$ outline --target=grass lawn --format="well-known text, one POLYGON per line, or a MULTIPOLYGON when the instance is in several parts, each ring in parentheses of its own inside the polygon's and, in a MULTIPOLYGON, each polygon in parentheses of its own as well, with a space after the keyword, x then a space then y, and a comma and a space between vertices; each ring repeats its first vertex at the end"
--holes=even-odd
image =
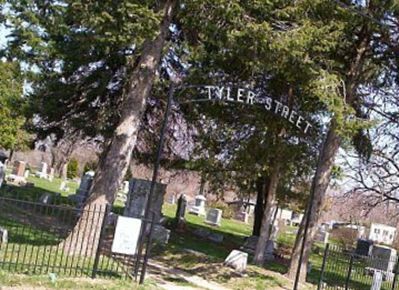
MULTIPOLYGON (((290 282, 280 275, 273 275, 277 273, 284 274, 287 270, 287 262, 268 262, 265 269, 249 265, 247 277, 236 277, 233 272, 221 265, 231 250, 238 249, 244 242, 244 238, 251 235, 252 225, 234 220, 222 219, 220 228, 204 223, 204 218, 186 213, 187 230, 181 233, 172 232, 169 244, 161 251, 156 252, 155 259, 170 265, 203 277, 209 280, 213 280, 233 289, 264 289, 288 285, 290 282), (192 230, 203 228, 215 233, 223 234, 224 240, 220 244, 199 238, 192 234, 192 230)), ((40 229, 33 229, 27 232, 20 231, 17 236, 11 236, 8 245, 8 250, 0 251, 0 259, 6 260, 11 251, 15 260, 15 251, 18 251, 18 259, 32 257, 32 259, 43 254, 52 262, 52 267, 44 267, 40 265, 34 268, 21 269, 17 272, 34 273, 39 274, 57 270, 56 265, 60 264, 58 271, 65 266, 74 264, 74 270, 85 276, 89 275, 93 261, 76 258, 73 262, 61 259, 54 254, 58 249, 60 237, 47 230, 43 233, 40 229)), ((36 187, 8 187, 6 194, 10 196, 16 196, 20 195, 29 200, 36 201, 44 193, 54 193, 59 192, 61 180, 56 178, 52 182, 32 176, 27 180, 34 183, 36 187)), ((323 245, 317 243, 310 259, 312 269, 308 276, 308 281, 314 284, 318 283, 323 256, 323 245)), ((289 248, 293 246, 295 239, 295 227, 287 227, 278 234, 277 243, 281 246, 289 248)), ((337 267, 326 273, 326 280, 337 281, 344 281, 346 276, 347 261, 342 261, 342 267, 337 267)), ((0 210, 1 225, 7 228, 16 230, 19 226, 12 220, 7 218, 7 210, 0 210)), ((163 213, 169 222, 173 220, 177 206, 164 203, 163 213)), ((70 192, 61 192, 61 199, 68 203, 67 195, 75 193, 78 184, 70 180, 68 184, 70 192)), ((123 213, 123 205, 120 201, 114 205, 114 212, 123 213)), ((16 270, 15 265, 10 263, 6 265, 5 270, 16 270)), ((7 208, 15 214, 22 209, 13 209, 7 208)), ((355 283, 365 286, 361 282, 357 283, 355 277, 355 283)), ((250 262, 253 257, 248 257, 250 262)), ((0 189, 4 193, 5 189, 0 189)), ((29 260, 30 264, 34 260, 29 260)), ((110 263, 105 261, 106 265, 110 263)))
POLYGON ((39 287, 47 289, 63 289, 84 290, 88 289, 109 290, 147 290, 158 289, 153 281, 147 279, 145 284, 142 286, 137 286, 134 282, 127 280, 105 279, 75 278, 68 278, 58 277, 52 274, 46 275, 34 275, 12 274, 4 271, 0 271, 0 290, 3 287, 11 287, 14 289, 18 289, 22 290, 29 289, 32 287, 39 287))

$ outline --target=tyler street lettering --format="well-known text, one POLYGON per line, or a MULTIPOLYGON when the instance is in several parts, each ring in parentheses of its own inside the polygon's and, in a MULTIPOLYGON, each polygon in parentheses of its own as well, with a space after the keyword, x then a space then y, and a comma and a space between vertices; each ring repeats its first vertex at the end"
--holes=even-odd
POLYGON ((263 106, 266 110, 273 112, 273 113, 286 119, 304 133, 308 133, 312 126, 306 119, 297 112, 288 106, 279 101, 269 97, 265 97, 259 98, 257 94, 249 89, 241 88, 234 88, 222 86, 210 86, 204 86, 207 91, 207 97, 211 100, 220 100, 232 102, 235 102, 253 105, 254 104, 259 104, 263 106))

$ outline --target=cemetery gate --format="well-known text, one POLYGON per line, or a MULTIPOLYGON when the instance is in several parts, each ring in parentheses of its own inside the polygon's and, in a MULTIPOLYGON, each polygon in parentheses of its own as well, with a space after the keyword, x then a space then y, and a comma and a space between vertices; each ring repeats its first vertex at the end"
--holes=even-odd
POLYGON ((74 276, 126 278, 132 277, 137 257, 113 253, 111 249, 115 226, 115 222, 110 214, 110 207, 94 205, 84 209, 73 204, 66 198, 37 192, 32 188, 18 188, 17 192, 13 187, 8 186, 0 192, 0 270, 18 273, 48 274, 52 273, 63 276, 74 276), (78 247, 70 246, 89 235, 91 231, 96 231, 101 227, 100 239, 98 243, 93 242, 77 243, 78 247), (78 231, 73 231, 75 225, 81 216, 88 212, 84 227, 80 227, 78 231), (73 242, 66 243, 67 237, 73 242), (107 217, 102 220, 101 216, 107 217))
POLYGON ((366 290, 370 289, 375 290, 399 290, 399 273, 398 269, 399 265, 396 255, 391 256, 389 255, 362 255, 353 249, 346 249, 333 245, 327 244, 324 250, 320 276, 319 277, 318 290, 329 289, 343 289, 366 290))

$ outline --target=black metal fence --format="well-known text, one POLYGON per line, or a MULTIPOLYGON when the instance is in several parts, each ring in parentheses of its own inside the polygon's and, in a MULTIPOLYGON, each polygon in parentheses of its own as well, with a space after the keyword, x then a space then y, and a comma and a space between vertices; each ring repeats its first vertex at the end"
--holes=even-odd
POLYGON ((374 280, 374 285, 381 285, 374 289, 393 290, 399 290, 398 263, 398 259, 396 255, 388 257, 367 255, 365 256, 356 254, 354 250, 348 250, 332 245, 327 244, 324 253, 318 289, 357 289, 362 290, 371 289, 374 280), (381 277, 382 282, 378 283, 377 274, 381 277))
POLYGON ((30 274, 39 274, 54 273, 65 276, 85 276, 96 277, 96 275, 119 278, 130 278, 135 261, 134 257, 116 254, 111 252, 114 229, 114 222, 108 206, 95 205, 83 208, 79 208, 66 198, 60 197, 56 198, 52 195, 46 199, 38 194, 20 194, 14 190, 1 190, 0 195, 0 269, 6 271, 30 274))

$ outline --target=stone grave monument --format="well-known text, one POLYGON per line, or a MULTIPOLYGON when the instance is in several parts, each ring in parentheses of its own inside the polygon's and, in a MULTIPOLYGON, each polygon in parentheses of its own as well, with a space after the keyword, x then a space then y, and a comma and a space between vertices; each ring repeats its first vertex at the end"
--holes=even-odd
POLYGON ((82 176, 80 184, 78 189, 77 190, 75 195, 72 195, 68 197, 79 205, 83 205, 86 201, 90 193, 91 186, 94 178, 94 174, 96 174, 92 171, 88 171, 82 176))
POLYGON ((358 239, 357 242, 356 247, 355 254, 361 256, 367 256, 371 255, 371 253, 373 245, 373 241, 362 239, 358 239))
MULTIPOLYGON (((142 219, 144 217, 147 200, 150 192, 151 181, 134 178, 130 180, 130 185, 126 203, 123 215, 124 216, 142 219)), ((167 186, 165 184, 157 183, 156 182, 154 190, 153 195, 150 202, 150 211, 155 214, 153 215, 155 224, 152 238, 157 242, 163 244, 168 242, 170 234, 170 230, 167 229, 161 225, 162 211, 162 207, 167 186)), ((150 228, 150 223, 147 223, 146 234, 148 236, 150 228)), ((150 220, 152 216, 150 213, 150 220)))
POLYGON ((185 221, 185 215, 187 204, 187 200, 184 194, 183 194, 179 197, 178 201, 176 213, 175 217, 177 224, 179 224, 185 221))
POLYGON ((248 223, 249 219, 249 214, 245 211, 240 212, 236 213, 235 218, 236 220, 246 223, 248 223))
POLYGON ((2 227, 0 227, 0 245, 8 242, 8 233, 7 229, 6 229, 2 227))
POLYGON ((12 174, 17 176, 22 177, 24 176, 25 170, 26 165, 25 162, 21 161, 15 161, 14 163, 14 167, 12 173, 12 174))
POLYGON ((218 209, 210 208, 206 216, 205 222, 211 225, 216 226, 220 226, 220 224, 222 216, 222 210, 218 209))
POLYGON ((228 256, 225 260, 224 263, 225 266, 228 266, 241 273, 246 271, 247 266, 248 254, 244 252, 237 250, 233 250, 228 256))
POLYGON ((129 192, 129 181, 123 181, 122 187, 122 191, 125 195, 126 194, 129 192))
POLYGON ((189 213, 194 214, 200 216, 204 216, 206 215, 205 206, 206 198, 202 195, 197 195, 195 198, 194 205, 189 209, 189 213))
MULTIPOLYGON (((132 217, 137 218, 144 218, 145 209, 151 185, 151 181, 133 178, 130 182, 130 186, 124 211, 124 216, 132 217)), ((162 216, 162 208, 164 195, 166 191, 166 184, 156 183, 152 197, 150 210, 155 213, 155 222, 158 224, 162 216)))
POLYGON ((54 178, 54 174, 55 172, 54 168, 50 168, 50 171, 48 175, 48 179, 51 183, 52 182, 54 178))
POLYGON ((48 166, 46 162, 41 162, 41 169, 40 171, 36 173, 36 177, 37 176, 42 179, 46 179, 48 178, 47 169, 48 171, 48 166))
POLYGON ((1 189, 5 176, 5 168, 4 164, 0 161, 0 187, 1 189))
POLYGON ((24 176, 25 172, 25 168, 26 166, 25 162, 21 161, 15 161, 14 164, 14 166, 11 174, 7 176, 7 181, 9 181, 18 184, 25 184, 26 182, 26 180, 24 176))

